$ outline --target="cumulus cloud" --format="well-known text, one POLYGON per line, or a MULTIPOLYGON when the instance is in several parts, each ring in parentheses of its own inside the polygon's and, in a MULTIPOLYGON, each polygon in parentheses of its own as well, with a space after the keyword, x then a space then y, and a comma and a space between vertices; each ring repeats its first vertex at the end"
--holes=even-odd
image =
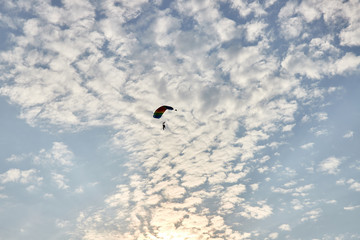
POLYGON ((277 239, 279 235, 279 233, 273 232, 274 233, 270 233, 269 236, 270 239, 277 239))
POLYGON ((320 162, 319 166, 319 170, 328 174, 337 174, 339 171, 339 167, 341 163, 341 159, 334 157, 330 157, 320 162))
POLYGON ((4 184, 6 183, 17 182, 23 184, 30 184, 28 183, 40 184, 44 178, 37 176, 38 171, 35 169, 23 170, 15 168, 13 168, 1 174, 0 175, 0 182, 4 184))
POLYGON ((291 231, 291 228, 289 224, 283 224, 279 226, 279 229, 283 231, 291 231))
POLYGON ((360 192, 360 182, 357 182, 357 181, 353 179, 349 179, 349 180, 345 182, 349 185, 349 189, 359 192, 360 192))
POLYGON ((246 218, 262 219, 268 217, 273 213, 272 211, 273 209, 268 205, 264 203, 260 203, 260 206, 251 206, 246 204, 242 205, 244 206, 244 211, 240 213, 240 215, 246 218))

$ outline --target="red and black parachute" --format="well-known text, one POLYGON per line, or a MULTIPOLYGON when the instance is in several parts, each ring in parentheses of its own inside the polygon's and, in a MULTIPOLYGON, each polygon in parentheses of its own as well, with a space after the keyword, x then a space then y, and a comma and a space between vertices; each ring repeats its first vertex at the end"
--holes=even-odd
MULTIPOLYGON (((153 115, 153 117, 158 119, 162 117, 162 116, 166 110, 174 110, 174 108, 170 106, 168 106, 164 105, 156 109, 153 115)), ((176 112, 176 109, 175 110, 176 112)))

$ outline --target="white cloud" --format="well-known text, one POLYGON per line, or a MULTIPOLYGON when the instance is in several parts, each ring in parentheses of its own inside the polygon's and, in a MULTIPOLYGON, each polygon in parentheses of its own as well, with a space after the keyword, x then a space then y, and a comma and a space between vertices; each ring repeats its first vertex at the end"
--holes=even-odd
POLYGON ((307 150, 313 148, 314 144, 315 143, 311 142, 300 146, 300 148, 305 149, 303 150, 307 150))
POLYGON ((32 183, 39 184, 43 181, 42 177, 37 177, 38 170, 34 169, 25 170, 21 170, 16 168, 13 168, 1 174, 0 175, 0 182, 4 184, 6 183, 17 182, 24 184, 32 183))
POLYGON ((0 199, 7 199, 8 197, 8 196, 4 194, 0 194, 0 199))
POLYGON ((65 168, 70 167, 74 165, 72 161, 74 157, 74 156, 73 152, 68 149, 68 146, 61 142, 53 142, 53 147, 49 150, 47 150, 43 149, 39 151, 39 154, 35 155, 33 158, 35 164, 40 164, 46 166, 53 166, 60 167, 58 166, 65 167, 65 168))
MULTIPOLYGON (((196 238, 239 239, 268 237, 274 239, 280 236, 275 232, 253 233, 241 232, 227 221, 234 214, 256 221, 269 217, 278 209, 264 200, 265 196, 258 190, 261 183, 254 183, 253 174, 268 174, 276 168, 267 156, 261 158, 262 151, 273 150, 286 142, 285 135, 278 139, 277 133, 292 132, 297 123, 294 116, 304 109, 303 102, 316 108, 315 99, 322 99, 326 92, 312 82, 308 85, 306 77, 316 79, 337 74, 347 74, 357 70, 360 63, 357 55, 337 46, 335 39, 339 37, 342 45, 353 46, 357 44, 357 17, 352 17, 348 8, 341 11, 332 2, 327 5, 320 1, 287 1, 278 14, 279 30, 266 21, 267 7, 278 7, 273 0, 262 3, 258 1, 174 1, 165 9, 160 9, 161 2, 107 0, 96 3, 85 1, 62 1, 63 7, 54 7, 48 2, 33 4, 29 3, 20 9, 31 11, 32 19, 23 19, 23 24, 11 22, 9 17, 1 17, 3 22, 8 22, 22 34, 12 35, 10 49, 1 53, 2 72, 0 93, 21 107, 21 117, 34 126, 62 131, 75 131, 96 126, 107 126, 112 130, 114 147, 120 147, 129 153, 126 163, 127 173, 113 181, 125 180, 127 184, 119 184, 115 191, 107 194, 102 205, 91 208, 79 215, 78 225, 79 239, 127 239, 172 238, 187 239, 196 238), (336 34, 326 31, 313 37, 309 23, 314 24, 322 15, 326 25, 338 16, 346 16, 350 24, 336 34), (154 107, 165 103, 176 106, 180 111, 164 114, 168 126, 165 132, 161 130, 161 124, 151 117, 154 107), (231 20, 223 10, 224 6, 237 10, 231 20), (292 42, 279 47, 279 32, 292 42), (254 203, 253 194, 262 199, 254 203), (204 203, 211 203, 209 208, 204 203)), ((51 149, 42 149, 33 159, 37 166, 51 169, 51 179, 59 189, 69 189, 71 184, 67 173, 74 164, 74 154, 64 142, 54 142, 51 149)), ((272 187, 270 191, 296 196, 310 196, 315 185, 310 183, 301 185, 298 181, 289 181, 282 186, 272 187)), ((35 186, 29 176, 37 174, 14 169, 0 175, 1 182, 26 182, 35 186)), ((319 171, 331 174, 337 173, 342 160, 334 157, 323 160, 318 166, 319 171)), ((294 177, 298 171, 288 167, 283 167, 284 177, 294 177)), ((318 209, 305 214, 302 220, 317 219, 318 209)), ((291 200, 291 206, 297 210, 304 208, 306 203, 291 200)), ((327 119, 326 112, 315 115, 320 122, 327 119)), ((310 142, 300 147, 306 149, 314 148, 314 143, 310 142)), ((290 226, 285 224, 278 228, 283 231, 290 231, 290 226)), ((347 183, 351 189, 358 189, 355 181, 347 183)), ((84 184, 70 192, 82 193, 84 184)), ((309 123, 309 115, 304 115, 302 123, 309 123)), ((314 134, 321 135, 325 130, 315 129, 314 134)), ((10 163, 16 163, 16 155, 8 159, 10 163)), ((353 0, 339 5, 355 5, 353 0)), ((26 2, 13 3, 15 9, 26 2)), ((272 184, 273 177, 264 179, 272 184)), ((43 198, 52 198, 51 192, 43 198)))
POLYGON ((351 211, 355 210, 359 208, 360 208, 360 205, 355 205, 357 206, 350 206, 344 207, 344 210, 351 211))
POLYGON ((279 235, 279 233, 273 232, 274 233, 270 233, 269 236, 270 239, 277 239, 279 235))
POLYGON ((360 37, 359 23, 357 23, 350 26, 345 30, 343 30, 340 34, 341 43, 342 45, 353 46, 358 46, 360 45, 360 41, 358 40, 360 37))
POLYGON ((309 191, 313 189, 314 188, 314 184, 309 184, 301 186, 296 187, 293 185, 296 185, 296 182, 291 182, 284 184, 284 187, 271 187, 271 191, 277 193, 286 194, 290 194, 290 192, 292 196, 305 196, 309 195, 309 191))
POLYGON ((46 199, 50 199, 54 198, 54 195, 50 193, 45 193, 43 197, 46 199))
POLYGON ((351 53, 346 53, 342 58, 337 60, 335 64, 336 73, 341 74, 348 71, 352 71, 357 70, 360 64, 360 56, 356 56, 355 54, 351 53))
POLYGON ((56 227, 61 228, 61 229, 65 228, 70 225, 70 222, 66 220, 56 219, 55 223, 56 227))
POLYGON ((295 46, 293 45, 289 48, 288 54, 280 65, 291 74, 299 74, 309 77, 307 78, 319 79, 325 75, 343 74, 345 72, 356 72, 360 64, 359 57, 352 53, 347 53, 340 58, 338 57, 340 52, 334 45, 334 39, 330 36, 325 36, 322 38, 311 39, 310 44, 305 45, 305 44, 295 46), (326 56, 334 56, 327 61, 326 56))
POLYGON ((79 186, 79 187, 75 189, 75 193, 76 193, 80 194, 84 192, 84 188, 81 186, 79 186))
POLYGON ((253 13, 257 16, 261 15, 265 15, 266 13, 262 7, 258 2, 253 2, 249 3, 245 1, 241 0, 233 0, 232 2, 231 0, 231 5, 234 9, 238 10, 238 12, 241 17, 245 17, 252 13, 253 13))
POLYGON ((169 199, 173 199, 182 198, 186 192, 185 188, 181 187, 177 185, 168 185, 164 190, 164 195, 169 199))
POLYGON ((312 129, 310 130, 314 131, 315 136, 318 136, 316 137, 324 135, 328 135, 328 130, 324 129, 316 130, 317 129, 312 129))
POLYGON ((322 161, 319 165, 319 170, 328 174, 336 174, 340 171, 339 167, 341 163, 341 159, 334 157, 330 157, 322 161))
POLYGON ((282 32, 283 34, 286 39, 290 39, 298 37, 301 33, 303 29, 303 23, 301 18, 297 17, 294 17, 290 18, 285 21, 281 20, 282 21, 281 26, 282 32))
POLYGON ((6 159, 6 161, 11 162, 19 162, 23 160, 27 157, 28 157, 28 156, 24 154, 20 155, 18 155, 12 154, 11 156, 6 159))
POLYGON ((355 181, 354 179, 350 179, 345 183, 349 184, 349 189, 359 192, 360 192, 360 182, 355 181))
POLYGON ((270 206, 264 203, 260 203, 259 202, 260 206, 251 206, 246 204, 242 204, 242 206, 244 209, 244 211, 240 212, 240 215, 246 218, 251 219, 251 218, 258 219, 263 219, 268 217, 273 213, 272 209, 273 210, 270 206))
POLYGON ((235 208, 235 206, 242 202, 244 199, 239 197, 239 195, 245 192, 246 192, 246 186, 242 184, 238 184, 227 188, 226 191, 227 192, 222 193, 221 198, 221 203, 222 203, 221 207, 222 211, 227 212, 233 212, 235 208))
POLYGON ((283 224, 279 226, 279 229, 283 231, 291 231, 291 228, 289 224, 283 224))
POLYGON ((305 213, 303 218, 302 216, 301 220, 302 222, 309 221, 314 221, 314 222, 318 221, 319 217, 321 216, 322 210, 323 209, 318 208, 313 210, 312 210, 305 213))
POLYGON ((255 184, 251 184, 250 186, 253 191, 257 191, 259 188, 259 183, 253 183, 255 184))
POLYGON ((293 16, 296 11, 297 5, 296 1, 288 1, 285 6, 280 9, 278 16, 280 18, 287 18, 293 16))
POLYGON ((65 183, 68 181, 64 175, 60 174, 54 172, 54 173, 50 174, 52 175, 53 182, 54 181, 59 189, 67 189, 70 187, 65 183))
POLYGON ((347 132, 347 133, 343 135, 343 138, 352 138, 354 136, 354 132, 352 131, 351 131, 347 132))
POLYGON ((294 210, 299 210, 303 209, 305 204, 304 205, 303 201, 301 201, 298 199, 294 199, 291 201, 292 207, 294 210))
POLYGON ((288 132, 292 131, 292 130, 295 126, 297 124, 287 124, 289 125, 285 125, 282 129, 283 132, 288 132))
POLYGON ((317 7, 312 1, 306 0, 307 1, 302 1, 300 5, 298 6, 297 11, 302 14, 303 17, 307 23, 309 23, 320 18, 321 17, 321 13, 319 9, 317 7))
POLYGON ((130 197, 130 192, 129 188, 125 185, 118 185, 117 188, 117 192, 111 195, 105 199, 105 203, 109 206, 112 207, 120 206, 127 207, 129 203, 128 204, 130 197))
POLYGON ((267 24, 262 22, 253 22, 248 24, 247 23, 246 30, 246 36, 248 41, 251 42, 258 40, 263 34, 264 32, 264 30, 267 26, 267 24))
POLYGON ((174 43, 174 39, 177 37, 172 35, 174 34, 178 34, 179 27, 180 27, 180 20, 173 17, 165 15, 166 16, 159 16, 155 23, 153 28, 154 30, 156 42, 158 45, 163 47, 168 45, 172 45, 174 43))
POLYGON ((359 15, 360 11, 360 4, 358 1, 352 0, 346 3, 344 9, 343 7, 343 12, 346 18, 348 18, 349 24, 346 28, 341 31, 339 36, 340 36, 341 43, 342 45, 351 46, 359 46, 360 44, 360 30, 359 32, 360 19, 359 15))
POLYGON ((324 121, 328 119, 328 117, 327 113, 323 112, 320 112, 315 114, 318 121, 324 121))

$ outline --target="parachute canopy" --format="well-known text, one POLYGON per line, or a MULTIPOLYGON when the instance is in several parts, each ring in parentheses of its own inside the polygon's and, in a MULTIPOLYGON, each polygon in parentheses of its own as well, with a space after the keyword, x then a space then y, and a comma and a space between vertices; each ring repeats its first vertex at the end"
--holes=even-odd
POLYGON ((170 106, 162 105, 164 106, 162 106, 155 110, 154 114, 153 115, 154 118, 161 118, 163 114, 166 110, 173 110, 174 108, 170 106))

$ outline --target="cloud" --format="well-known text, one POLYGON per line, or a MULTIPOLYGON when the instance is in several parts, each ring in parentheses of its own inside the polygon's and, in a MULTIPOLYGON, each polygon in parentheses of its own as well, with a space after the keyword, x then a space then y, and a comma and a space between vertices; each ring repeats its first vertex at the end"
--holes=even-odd
POLYGON ((306 196, 309 194, 308 192, 313 189, 315 185, 313 184, 309 184, 301 186, 295 187, 297 186, 293 186, 297 184, 296 182, 290 182, 283 185, 285 187, 273 187, 272 186, 271 191, 276 193, 287 194, 291 193, 292 196, 306 196))
POLYGON ((324 121, 328 119, 328 117, 327 113, 323 112, 319 112, 321 113, 317 113, 316 116, 317 120, 320 121, 324 121))
POLYGON ((336 174, 340 171, 339 168, 339 167, 341 163, 341 159, 334 157, 329 157, 321 162, 318 167, 319 167, 319 171, 325 172, 328 174, 336 174))
POLYGON ((46 193, 43 195, 44 199, 50 199, 54 198, 54 195, 50 193, 46 193))
POLYGON ((221 199, 221 207, 222 211, 227 212, 233 212, 233 209, 234 211, 236 205, 241 203, 244 199, 239 197, 238 196, 246 191, 246 189, 245 185, 241 184, 237 184, 239 185, 234 185, 230 187, 229 186, 223 194, 222 192, 221 199))
POLYGON ((253 183, 255 184, 251 184, 250 186, 253 191, 257 191, 259 188, 259 183, 253 183))
POLYGON ((289 224, 283 224, 279 226, 279 229, 283 231, 291 231, 291 228, 289 224))
POLYGON ((359 2, 353 0, 348 2, 345 4, 345 8, 343 10, 345 16, 348 20, 349 24, 346 28, 341 31, 339 37, 340 35, 341 44, 347 46, 359 46, 360 44, 359 38, 360 34, 359 27, 360 22, 359 13, 359 2))
POLYGON ((359 65, 360 65, 360 56, 357 56, 352 53, 346 53, 342 58, 337 60, 335 65, 337 73, 341 74, 348 71, 355 71, 357 70, 359 65))
POLYGON ((261 15, 265 15, 266 13, 263 8, 260 4, 256 2, 248 3, 244 1, 240 0, 236 0, 231 2, 231 7, 237 10, 238 10, 239 15, 242 17, 247 17, 249 14, 253 13, 257 16, 261 15))
MULTIPOLYGON (((20 117, 31 125, 55 132, 76 131, 105 125, 112 136, 112 147, 124 149, 128 154, 120 168, 124 168, 127 173, 112 179, 118 186, 105 196, 103 202, 79 213, 75 234, 84 239, 149 239, 153 238, 206 239, 236 239, 259 238, 260 233, 243 231, 227 220, 235 217, 255 221, 267 218, 279 210, 257 189, 265 187, 254 177, 263 177, 272 184, 271 191, 296 197, 309 196, 315 187, 313 183, 301 184, 293 180, 279 186, 268 175, 274 169, 267 152, 286 144, 286 134, 294 132, 297 114, 310 104, 315 108, 317 100, 330 93, 313 82, 308 83, 306 78, 316 79, 337 74, 347 74, 357 71, 360 64, 359 57, 348 49, 341 48, 336 40, 340 39, 342 45, 352 46, 357 44, 356 35, 357 17, 331 3, 303 1, 289 1, 278 6, 274 1, 259 2, 233 1, 179 1, 168 3, 157 1, 120 1, 108 0, 97 3, 85 1, 62 1, 62 7, 51 6, 50 2, 34 3, 13 2, 13 11, 19 8, 31 15, 31 20, 22 15, 21 24, 10 24, 20 32, 11 37, 11 47, 0 55, 2 68, 0 93, 21 108, 20 117), (164 114, 168 127, 164 132, 159 121, 151 118, 153 109, 165 103, 176 107, 178 111, 164 114), (337 16, 345 17, 350 24, 335 33, 328 31, 312 33, 322 27, 317 20, 329 27, 337 16), (279 10, 278 16, 271 14, 270 6, 279 10), (284 38, 294 40, 284 44, 284 38)), ((75 165, 75 153, 63 142, 54 142, 51 149, 43 149, 32 155, 36 167, 48 170, 49 179, 61 190, 72 189, 71 179, 68 174, 75 165)), ((32 182, 30 176, 38 174, 15 169, 1 174, 1 182, 32 182)), ((341 159, 331 157, 318 164, 319 171, 334 175, 340 171, 341 159)), ((311 115, 324 122, 329 117, 325 112, 303 115, 303 123, 308 123, 311 115)), ((305 214, 301 221, 316 220, 321 211, 316 209, 305 214)), ((294 177, 298 172, 291 167, 283 166, 287 177, 294 177)), ((294 200, 290 205, 297 211, 307 204, 294 200)), ((265 230, 262 237, 277 238, 279 233, 265 230)), ((321 129, 311 129, 317 136, 328 132, 321 129)), ((83 185, 76 185, 75 193, 84 193, 83 185)), ((310 142, 300 147, 309 150, 315 145, 310 142)), ((289 231, 290 225, 281 225, 280 230, 289 231)), ((338 4, 349 7, 353 0, 338 4)), ((46 193, 43 198, 51 198, 53 193, 46 193)), ((348 184, 356 189, 356 181, 348 184)), ((9 23, 9 16, 0 18, 9 23)), ((14 163, 15 156, 8 159, 14 163)))
POLYGON ((13 168, 1 174, 0 175, 0 182, 4 184, 7 183, 16 182, 14 183, 28 184, 30 183, 39 184, 42 182, 43 178, 37 176, 38 171, 36 169, 22 170, 15 168, 13 168))
POLYGON ((350 206, 344 207, 344 210, 348 211, 352 211, 357 209, 360 208, 360 205, 355 205, 357 206, 350 206))
POLYGON ((318 221, 319 217, 321 216, 322 210, 323 209, 318 208, 313 210, 312 210, 305 213, 303 218, 302 216, 301 220, 302 222, 309 221, 314 221, 314 222, 318 221))
POLYGON ((270 239, 277 239, 279 235, 278 233, 274 232, 272 233, 270 233, 269 236, 270 239))
POLYGON ((261 206, 252 206, 245 204, 241 205, 244 207, 244 211, 240 213, 240 215, 246 218, 251 219, 251 218, 258 219, 263 219, 268 217, 273 213, 272 209, 273 210, 270 206, 261 202, 260 205, 261 206))
MULTIPOLYGON (((61 142, 53 142, 51 149, 42 149, 37 153, 25 153, 17 155, 13 154, 6 160, 14 164, 20 164, 23 162, 30 162, 34 168, 27 170, 21 170, 17 168, 13 168, 2 174, 1 175, 1 182, 3 183, 16 182, 24 184, 30 184, 27 188, 28 191, 34 191, 35 186, 42 186, 46 187, 50 180, 54 182, 59 189, 67 189, 71 186, 67 185, 68 180, 66 176, 71 172, 71 167, 75 166, 73 161, 74 157, 73 152, 68 149, 68 146, 61 142)), ((47 195, 52 193, 45 193, 45 199, 47 195)), ((76 190, 78 193, 79 189, 76 190)))
POLYGON ((18 155, 12 154, 11 156, 6 159, 6 161, 11 162, 18 162, 22 161, 29 156, 25 155, 27 154, 18 155))
POLYGON ((339 51, 333 44, 334 40, 333 37, 325 36, 322 38, 315 38, 310 41, 310 44, 306 45, 291 46, 285 59, 282 61, 281 66, 292 74, 300 74, 313 79, 319 79, 325 75, 343 74, 345 72, 356 72, 360 64, 359 57, 351 53, 347 53, 339 58, 339 51), (328 60, 324 60, 329 57, 331 58, 328 60))
POLYGON ((33 157, 33 160, 35 164, 39 164, 53 166, 51 165, 56 166, 69 167, 73 166, 73 162, 72 161, 74 157, 74 154, 68 148, 68 146, 61 142, 53 142, 53 145, 51 149, 47 150, 43 149, 39 151, 39 154, 33 157))
POLYGON ((351 131, 347 132, 347 133, 343 135, 343 138, 352 138, 354 134, 354 132, 352 131, 351 131))
POLYGON ((70 186, 66 184, 67 180, 64 175, 60 174, 54 172, 54 173, 51 174, 53 180, 56 184, 59 189, 68 189, 69 187, 70 186))
POLYGON ((171 199, 182 198, 183 196, 186 192, 185 188, 181 187, 177 185, 171 185, 164 189, 164 196, 165 194, 166 198, 171 199))
POLYGON ((349 189, 359 192, 360 190, 360 182, 358 182, 353 179, 349 179, 349 180, 345 182, 349 185, 349 189))
POLYGON ((300 146, 300 148, 305 149, 303 150, 307 150, 313 148, 314 144, 315 143, 311 142, 300 146))

